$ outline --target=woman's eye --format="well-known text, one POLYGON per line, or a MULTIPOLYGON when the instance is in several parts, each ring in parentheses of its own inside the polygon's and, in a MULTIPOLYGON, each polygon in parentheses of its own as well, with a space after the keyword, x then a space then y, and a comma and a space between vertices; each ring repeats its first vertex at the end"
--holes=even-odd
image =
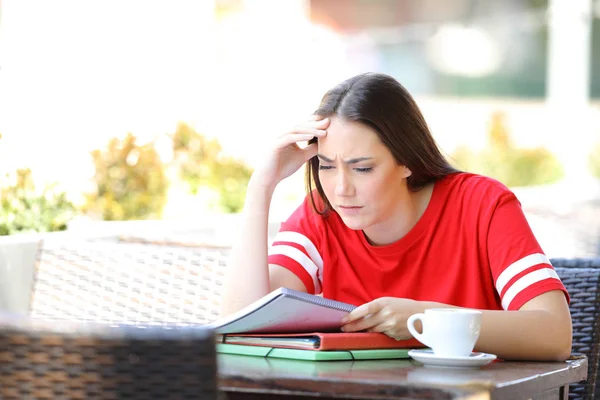
POLYGON ((363 168, 355 168, 355 171, 362 173, 368 173, 372 171, 374 169, 371 167, 367 167, 363 168))
POLYGON ((329 170, 333 168, 332 166, 319 165, 319 170, 329 170))

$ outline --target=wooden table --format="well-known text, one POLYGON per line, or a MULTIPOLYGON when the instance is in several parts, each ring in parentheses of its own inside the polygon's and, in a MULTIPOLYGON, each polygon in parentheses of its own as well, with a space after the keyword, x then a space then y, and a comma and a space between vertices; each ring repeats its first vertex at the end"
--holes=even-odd
POLYGON ((564 362, 508 362, 498 361, 478 369, 426 367, 411 360, 321 361, 317 362, 222 354, 218 356, 219 386, 229 399, 273 399, 277 398, 296 399, 318 398, 323 399, 343 398, 360 399, 466 399, 473 400, 496 399, 567 399, 568 384, 585 380, 587 375, 587 358, 582 358, 564 362))

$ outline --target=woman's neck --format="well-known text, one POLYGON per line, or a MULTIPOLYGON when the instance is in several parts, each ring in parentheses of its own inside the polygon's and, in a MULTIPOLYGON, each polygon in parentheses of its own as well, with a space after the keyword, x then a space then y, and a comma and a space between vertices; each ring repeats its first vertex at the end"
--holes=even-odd
POLYGON ((417 223, 424 213, 431 199, 434 187, 434 183, 430 183, 421 189, 415 192, 407 190, 406 195, 398 203, 398 205, 393 215, 385 220, 368 228, 363 231, 369 243, 375 246, 387 245, 396 242, 405 236, 417 223))

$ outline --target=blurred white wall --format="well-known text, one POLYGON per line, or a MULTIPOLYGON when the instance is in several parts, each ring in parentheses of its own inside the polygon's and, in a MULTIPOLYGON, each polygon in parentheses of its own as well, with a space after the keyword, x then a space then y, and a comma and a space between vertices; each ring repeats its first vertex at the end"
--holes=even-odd
MULTIPOLYGON (((227 153, 245 159, 253 166, 261 159, 264 144, 313 112, 325 90, 353 74, 378 67, 378 60, 364 58, 359 64, 349 51, 350 43, 335 28, 310 23, 309 0, 243 0, 234 11, 219 15, 216 0, 147 1, 143 0, 84 2, 77 0, 2 0, 0 39, 0 175, 17 167, 31 167, 40 182, 59 181, 64 188, 76 193, 85 187, 93 171, 88 151, 103 146, 112 137, 121 137, 130 131, 145 141, 173 131, 178 121, 184 121, 206 135, 219 138, 227 153)), ((567 7, 557 15, 563 18, 551 57, 550 100, 476 99, 416 96, 423 112, 443 150, 450 153, 460 144, 482 147, 492 112, 503 111, 515 142, 523 147, 545 146, 579 168, 590 143, 600 138, 600 107, 589 107, 582 88, 589 73, 584 70, 587 28, 580 24, 571 32, 570 24, 576 24, 578 13, 589 11, 590 0, 551 0, 567 7), (575 129, 564 126, 579 121, 575 129), (579 41, 566 46, 566 40, 579 41)), ((301 172, 280 187, 277 195, 295 205, 303 192, 301 172)), ((362 49, 374 48, 373 38, 368 35, 353 36, 362 49)), ((185 208, 195 208, 194 199, 185 203, 185 208)))

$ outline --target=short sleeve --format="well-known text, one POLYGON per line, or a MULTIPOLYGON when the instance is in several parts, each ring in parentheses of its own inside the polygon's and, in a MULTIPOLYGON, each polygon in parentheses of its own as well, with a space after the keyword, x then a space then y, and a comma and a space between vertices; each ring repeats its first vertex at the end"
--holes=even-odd
POLYGON ((323 259, 318 249, 322 237, 323 225, 322 217, 314 211, 308 197, 281 226, 270 247, 268 259, 269 264, 279 265, 293 272, 304 284, 309 294, 321 294, 322 281, 323 259))
POLYGON ((492 215, 487 236, 488 257, 497 292, 501 298, 502 307, 506 310, 517 310, 530 300, 546 292, 554 290, 562 290, 569 302, 568 293, 536 239, 528 223, 517 199, 510 191, 500 197, 492 215))

